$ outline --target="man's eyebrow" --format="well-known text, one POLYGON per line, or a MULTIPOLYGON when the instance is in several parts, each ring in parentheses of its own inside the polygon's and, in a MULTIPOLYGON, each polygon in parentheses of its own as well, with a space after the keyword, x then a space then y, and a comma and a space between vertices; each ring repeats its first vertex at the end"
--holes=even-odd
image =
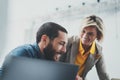
POLYGON ((62 41, 58 42, 61 44, 66 44, 68 42, 62 41))

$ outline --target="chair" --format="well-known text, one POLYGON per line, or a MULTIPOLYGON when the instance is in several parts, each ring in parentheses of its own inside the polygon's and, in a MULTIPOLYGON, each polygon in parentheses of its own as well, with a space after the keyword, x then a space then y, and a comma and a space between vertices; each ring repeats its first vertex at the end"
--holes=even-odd
POLYGON ((120 78, 113 78, 110 80, 120 80, 120 78))

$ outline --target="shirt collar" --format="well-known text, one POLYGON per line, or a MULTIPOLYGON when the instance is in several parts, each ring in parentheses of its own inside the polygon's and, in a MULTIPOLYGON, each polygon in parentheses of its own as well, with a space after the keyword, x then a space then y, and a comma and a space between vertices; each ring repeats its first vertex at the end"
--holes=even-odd
MULTIPOLYGON (((92 44, 92 45, 89 52, 92 54, 96 53, 95 52, 95 40, 92 44)), ((84 52, 84 48, 83 48, 81 40, 80 39, 79 47, 80 45, 79 50, 83 56, 84 52)))
POLYGON ((94 54, 95 52, 95 40, 92 44, 90 51, 91 54, 94 54))

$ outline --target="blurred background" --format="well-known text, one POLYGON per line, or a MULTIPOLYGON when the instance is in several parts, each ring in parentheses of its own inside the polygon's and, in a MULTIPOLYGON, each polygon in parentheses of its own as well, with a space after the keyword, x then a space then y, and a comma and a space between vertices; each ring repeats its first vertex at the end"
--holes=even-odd
MULTIPOLYGON (((119 48, 120 42, 120 0, 0 0, 0 67, 6 55, 14 48, 20 45, 26 44, 29 43, 34 43, 35 41, 35 37, 37 29, 44 23, 50 21, 55 22, 63 26, 68 30, 69 34, 69 36, 76 35, 80 36, 79 35, 79 32, 81 21, 84 17, 89 15, 94 14, 102 18, 104 22, 105 26, 105 37, 103 43, 100 44, 103 46, 103 50, 107 72, 109 73, 110 78, 120 78, 120 69, 119 71, 120 65, 120 61, 119 63, 120 57, 120 46, 119 48)), ((88 80, 98 80, 98 76, 97 76, 95 68, 93 68, 88 74, 87 76, 88 80)))

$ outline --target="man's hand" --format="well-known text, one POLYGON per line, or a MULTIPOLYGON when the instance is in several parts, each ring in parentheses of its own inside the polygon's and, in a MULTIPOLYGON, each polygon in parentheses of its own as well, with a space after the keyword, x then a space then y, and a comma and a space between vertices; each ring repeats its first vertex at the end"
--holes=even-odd
POLYGON ((76 77, 76 80, 83 80, 82 77, 81 78, 78 74, 76 77))

